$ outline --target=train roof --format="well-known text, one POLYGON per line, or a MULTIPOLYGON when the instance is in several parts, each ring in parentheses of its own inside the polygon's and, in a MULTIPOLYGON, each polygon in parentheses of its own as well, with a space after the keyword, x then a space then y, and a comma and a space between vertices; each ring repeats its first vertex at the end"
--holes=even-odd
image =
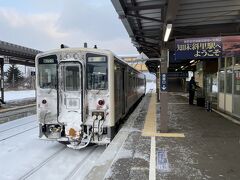
POLYGON ((112 51, 104 49, 90 48, 79 47, 79 48, 77 47, 73 47, 75 48, 67 48, 55 49, 39 53, 36 57, 37 58, 38 58, 42 56, 49 55, 53 54, 57 52, 76 51, 81 51, 95 53, 100 53, 114 56, 123 63, 127 65, 136 71, 140 73, 141 73, 141 72, 131 66, 125 61, 120 57, 113 53, 112 51))
POLYGON ((52 54, 58 52, 74 51, 78 51, 93 52, 99 53, 110 54, 114 54, 109 50, 101 49, 91 48, 75 47, 73 48, 67 48, 55 49, 43 52, 38 54, 37 56, 41 56, 49 54, 52 54))

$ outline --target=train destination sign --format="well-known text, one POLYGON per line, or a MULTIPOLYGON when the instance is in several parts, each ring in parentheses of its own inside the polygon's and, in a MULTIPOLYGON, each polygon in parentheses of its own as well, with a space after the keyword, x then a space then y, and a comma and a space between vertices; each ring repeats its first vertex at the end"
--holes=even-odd
POLYGON ((212 58, 216 58, 221 57, 222 53, 222 44, 221 37, 207 37, 203 38, 199 38, 181 39, 176 39, 175 42, 175 55, 176 59, 197 59, 212 58))
POLYGON ((46 64, 53 64, 54 63, 54 59, 53 59, 47 58, 49 59, 43 59, 43 63, 46 64))
POLYGON ((106 57, 104 56, 100 56, 96 57, 88 57, 88 62, 106 62, 106 57))
POLYGON ((41 58, 39 58, 39 64, 57 64, 57 56, 56 55, 52 55, 47 57, 41 58))

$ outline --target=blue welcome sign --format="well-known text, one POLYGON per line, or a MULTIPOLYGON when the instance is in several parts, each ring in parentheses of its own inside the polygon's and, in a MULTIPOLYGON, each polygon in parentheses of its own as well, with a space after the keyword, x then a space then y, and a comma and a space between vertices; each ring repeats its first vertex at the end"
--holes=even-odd
POLYGON ((178 59, 199 59, 212 58, 216 58, 221 57, 222 53, 222 44, 221 37, 206 37, 202 38, 198 38, 182 39, 176 39, 175 42, 175 58, 178 59))

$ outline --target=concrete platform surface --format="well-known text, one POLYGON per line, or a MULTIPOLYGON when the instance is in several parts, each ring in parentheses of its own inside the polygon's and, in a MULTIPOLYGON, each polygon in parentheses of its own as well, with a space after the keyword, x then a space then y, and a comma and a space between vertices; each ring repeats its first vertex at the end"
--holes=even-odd
POLYGON ((103 154, 101 160, 88 175, 89 179, 127 180, 125 179, 143 180, 147 179, 156 180, 179 180, 212 179, 217 180, 221 179, 228 180, 236 180, 240 179, 240 126, 233 123, 214 112, 207 112, 204 108, 196 106, 188 105, 188 100, 179 94, 169 93, 169 132, 167 137, 157 131, 160 117, 159 104, 155 104, 155 94, 147 94, 123 127, 112 143, 103 154), (148 112, 155 113, 155 117, 151 114, 148 112), (149 129, 154 132, 149 134, 149 129))

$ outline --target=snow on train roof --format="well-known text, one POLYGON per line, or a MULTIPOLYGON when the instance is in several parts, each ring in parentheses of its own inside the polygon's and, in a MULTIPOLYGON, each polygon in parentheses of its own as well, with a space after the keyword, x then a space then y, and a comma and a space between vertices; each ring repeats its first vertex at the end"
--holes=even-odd
POLYGON ((55 49, 43 52, 38 54, 37 57, 41 56, 39 57, 49 54, 51 54, 59 52, 73 51, 77 51, 92 52, 100 53, 109 54, 113 54, 110 50, 102 49, 91 48, 87 48, 79 47, 80 48, 74 47, 76 48, 69 48, 55 49))

